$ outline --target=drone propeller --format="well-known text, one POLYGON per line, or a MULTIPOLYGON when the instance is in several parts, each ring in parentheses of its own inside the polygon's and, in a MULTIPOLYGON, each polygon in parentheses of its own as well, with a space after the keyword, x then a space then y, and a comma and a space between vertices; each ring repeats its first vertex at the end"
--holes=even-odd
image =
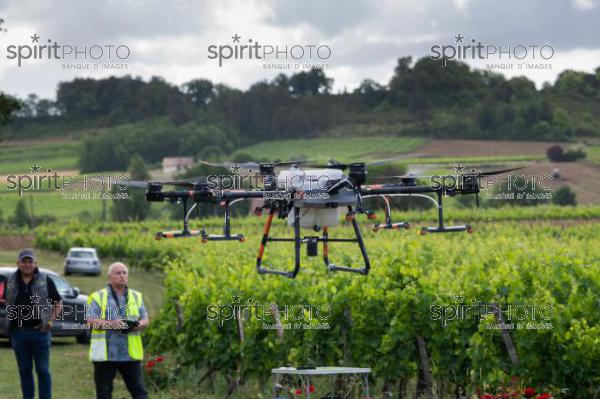
MULTIPOLYGON (((499 170, 483 172, 475 173, 469 173, 462 175, 469 177, 474 176, 478 178, 488 176, 492 176, 501 174, 517 170, 523 169, 525 167, 518 167, 514 168, 511 168, 499 170)), ((478 209, 479 207, 479 200, 478 195, 479 191, 478 188, 475 193, 476 205, 478 209)), ((474 184, 478 186, 478 182, 475 178, 474 184)))
POLYGON ((151 187, 161 187, 166 185, 171 186, 189 188, 193 188, 198 186, 206 181, 206 177, 200 176, 189 179, 185 179, 172 181, 137 181, 133 180, 126 183, 115 183, 115 184, 129 188, 136 188, 147 189, 151 187))
POLYGON ((312 168, 325 169, 335 169, 344 170, 348 168, 353 165, 359 164, 359 162, 351 163, 341 163, 332 159, 331 159, 324 164, 320 163, 310 163, 305 166, 312 168))
POLYGON ((230 162, 230 161, 218 163, 213 163, 206 161, 200 160, 199 163, 209 166, 215 167, 230 168, 236 165, 251 165, 255 167, 259 167, 259 165, 270 165, 274 167, 281 166, 294 165, 303 164, 308 161, 302 160, 280 161, 266 162, 262 162, 258 163, 253 161, 241 162, 230 162))
POLYGON ((314 168, 337 169, 344 170, 352 166, 357 165, 363 164, 367 166, 378 166, 382 165, 402 159, 406 157, 405 155, 395 157, 371 161, 367 162, 360 162, 344 163, 331 159, 324 164, 322 163, 310 161, 306 161, 307 167, 314 168))
POLYGON ((378 180, 382 180, 401 179, 416 179, 429 178, 433 176, 429 175, 427 176, 423 175, 419 175, 409 172, 403 175, 383 176, 370 176, 369 179, 378 180))
MULTIPOLYGON (((488 176, 497 175, 505 173, 516 170, 522 169, 525 167, 516 167, 507 169, 479 172, 462 173, 461 176, 477 176, 481 177, 488 176)), ((417 175, 409 172, 409 173, 403 175, 387 176, 374 176, 369 179, 383 180, 402 179, 412 178, 413 179, 426 178, 430 178, 434 175, 417 175)))
POLYGON ((515 167, 517 168, 512 168, 500 170, 491 171, 475 173, 466 173, 466 175, 476 175, 481 177, 486 176, 498 175, 501 174, 525 168, 526 167, 515 167))

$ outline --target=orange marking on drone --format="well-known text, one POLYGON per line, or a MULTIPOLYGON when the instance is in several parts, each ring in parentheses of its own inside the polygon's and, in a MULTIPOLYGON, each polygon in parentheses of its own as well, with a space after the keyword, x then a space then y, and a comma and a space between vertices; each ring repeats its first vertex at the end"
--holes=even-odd
POLYGON ((268 235, 271 225, 274 214, 275 213, 269 213, 269 214, 266 221, 263 232, 264 235, 268 235))

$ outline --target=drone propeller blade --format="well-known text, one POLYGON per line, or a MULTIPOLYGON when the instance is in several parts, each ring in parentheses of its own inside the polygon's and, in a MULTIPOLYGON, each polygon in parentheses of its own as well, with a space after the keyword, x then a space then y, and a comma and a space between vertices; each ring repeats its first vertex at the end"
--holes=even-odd
POLYGON ((272 165, 275 166, 282 166, 293 165, 304 164, 308 162, 309 161, 303 160, 293 160, 291 161, 287 161, 273 162, 272 165))
POLYGON ((404 175, 381 176, 369 176, 369 179, 380 180, 405 179, 420 179, 433 177, 430 175, 418 175, 410 173, 408 173, 404 175))
POLYGON ((249 161, 226 161, 218 163, 205 161, 203 160, 199 160, 198 163, 209 166, 219 168, 230 169, 234 167, 235 166, 242 166, 246 167, 251 166, 254 168, 257 168, 259 164, 257 162, 249 161))
POLYGON ((332 159, 331 159, 324 164, 322 163, 317 163, 306 161, 307 165, 306 166, 310 168, 327 169, 335 169, 344 170, 348 168, 353 163, 341 163, 332 159))
POLYGON ((204 182, 208 179, 204 176, 200 176, 190 179, 179 180, 171 181, 136 181, 134 180, 126 182, 119 182, 114 184, 126 187, 146 189, 153 185, 161 185, 159 186, 167 185, 179 187, 193 188, 196 185, 204 182))
POLYGON ((216 167, 227 167, 222 163, 212 163, 207 161, 201 160, 199 160, 198 163, 209 166, 216 167))
MULTIPOLYGON (((488 176, 497 175, 513 171, 525 168, 523 167, 515 167, 517 168, 512 168, 500 170, 490 171, 484 172, 480 172, 472 173, 480 176, 488 176)), ((469 175, 469 173, 466 174, 469 175)))
POLYGON ((402 155, 401 155, 390 158, 383 159, 367 162, 366 163, 367 166, 378 166, 382 165, 396 161, 407 158, 406 154, 402 155))
POLYGON ((114 184, 121 186, 123 186, 126 188, 130 188, 128 187, 135 188, 140 188, 145 189, 149 187, 150 182, 142 181, 131 181, 122 183, 119 182, 114 184))

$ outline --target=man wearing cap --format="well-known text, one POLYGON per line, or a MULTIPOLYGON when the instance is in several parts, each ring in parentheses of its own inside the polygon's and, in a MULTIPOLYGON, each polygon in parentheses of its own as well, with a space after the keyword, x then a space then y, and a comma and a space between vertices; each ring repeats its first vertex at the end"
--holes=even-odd
POLYGON ((94 366, 94 376, 97 399, 108 399, 112 398, 113 381, 117 371, 121 374, 127 388, 134 399, 147 399, 147 392, 142 375, 141 362, 143 358, 143 349, 140 331, 148 326, 149 321, 141 293, 132 289, 128 288, 128 268, 122 263, 117 262, 110 265, 108 272, 108 278, 109 282, 105 288, 95 292, 88 297, 88 322, 91 326, 92 332, 89 356, 94 366))
POLYGON ((35 255, 32 249, 23 249, 19 254, 17 263, 18 269, 8 279, 5 291, 7 314, 14 314, 18 316, 10 320, 10 336, 18 366, 23 399, 33 399, 35 390, 34 378, 32 370, 34 361, 38 380, 40 399, 51 399, 51 376, 49 368, 49 351, 51 343, 51 330, 53 321, 60 312, 62 307, 62 301, 54 283, 46 274, 38 269, 35 255))

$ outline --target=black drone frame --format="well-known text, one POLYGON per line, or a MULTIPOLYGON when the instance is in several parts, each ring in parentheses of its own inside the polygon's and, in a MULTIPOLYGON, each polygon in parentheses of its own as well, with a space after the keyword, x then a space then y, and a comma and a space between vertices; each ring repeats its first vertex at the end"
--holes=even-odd
MULTIPOLYGON (((277 190, 273 181, 264 190, 214 190, 201 183, 184 183, 192 189, 185 191, 162 191, 162 183, 149 183, 145 196, 148 201, 168 201, 183 204, 183 230, 160 232, 155 235, 157 239, 167 238, 200 237, 203 243, 210 241, 245 241, 244 234, 231 234, 230 207, 238 201, 260 198, 286 198, 288 199, 266 200, 263 206, 256 209, 255 213, 260 216, 262 209, 269 209, 258 253, 256 267, 259 274, 272 274, 295 278, 301 267, 301 246, 306 243, 308 256, 318 256, 318 243, 323 243, 323 260, 329 272, 340 271, 368 275, 370 268, 370 263, 360 229, 356 217, 357 212, 364 214, 370 219, 374 219, 375 215, 372 211, 365 209, 362 199, 370 197, 382 197, 385 203, 385 223, 375 224, 372 230, 389 229, 408 229, 411 225, 407 222, 392 222, 390 196, 409 196, 426 197, 438 206, 438 225, 434 227, 422 227, 420 234, 468 231, 469 234, 474 231, 470 225, 444 226, 443 197, 461 194, 479 194, 478 175, 468 175, 466 179, 467 184, 459 188, 436 187, 416 184, 416 178, 402 179, 401 183, 370 185, 363 185, 366 180, 366 170, 363 164, 351 164, 348 178, 339 181, 326 190, 327 194, 335 194, 343 189, 350 189, 357 199, 353 204, 333 202, 327 204, 332 208, 347 206, 346 220, 351 222, 354 232, 354 238, 333 238, 329 236, 328 226, 317 227, 315 231, 321 230, 321 234, 302 237, 300 233, 300 207, 294 205, 295 190, 277 190), (209 234, 204 230, 189 230, 188 221, 192 211, 201 203, 209 203, 221 206, 224 210, 223 234, 209 234), (267 244, 275 242, 294 242, 294 264, 292 270, 281 270, 263 265, 263 258, 267 244), (329 244, 335 242, 357 243, 364 262, 363 266, 353 267, 332 263, 329 258, 329 244), (294 233, 293 237, 274 237, 270 235, 273 218, 277 212, 279 219, 287 218, 291 211, 293 216, 292 226, 294 233), (428 194, 437 194, 437 201, 428 194), (188 204, 190 200, 195 204, 188 209, 188 204)), ((178 182, 166 184, 185 185, 178 182)), ((269 165, 270 172, 274 169, 269 165)))
POLYGON ((231 225, 230 208, 233 203, 242 200, 238 199, 231 201, 228 199, 221 201, 219 205, 225 210, 224 215, 223 234, 208 234, 204 229, 200 230, 190 230, 188 226, 189 218, 193 210, 197 207, 200 202, 195 202, 193 206, 188 209, 187 204, 189 196, 180 196, 176 194, 177 192, 164 193, 169 199, 175 199, 174 203, 178 200, 183 204, 183 226, 182 230, 168 231, 156 233, 155 238, 158 240, 165 238, 183 238, 200 236, 202 244, 211 241, 229 241, 233 240, 241 242, 245 242, 245 238, 243 234, 231 234, 231 225))
POLYGON ((370 262, 366 250, 360 229, 355 217, 355 210, 349 205, 346 218, 352 222, 355 238, 329 238, 328 226, 323 226, 322 232, 322 236, 300 236, 300 208, 293 206, 294 218, 293 224, 294 232, 294 238, 276 238, 269 235, 272 220, 277 208, 271 207, 264 226, 263 235, 258 254, 256 267, 259 274, 273 274, 285 276, 291 278, 295 278, 300 269, 300 262, 301 243, 307 243, 307 256, 317 256, 318 252, 318 243, 323 242, 323 259, 328 271, 332 272, 337 271, 351 272, 366 275, 370 272, 370 262), (277 270, 272 268, 267 268, 262 265, 263 257, 268 242, 294 242, 295 258, 294 268, 290 271, 277 270), (329 251, 328 242, 354 242, 358 243, 364 262, 364 266, 359 268, 355 267, 337 265, 330 262, 328 255, 329 251))

